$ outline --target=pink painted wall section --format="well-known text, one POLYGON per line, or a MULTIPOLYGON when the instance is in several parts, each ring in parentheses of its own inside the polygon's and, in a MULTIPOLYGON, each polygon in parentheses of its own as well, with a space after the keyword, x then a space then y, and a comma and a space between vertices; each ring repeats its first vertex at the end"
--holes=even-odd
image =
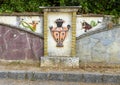
POLYGON ((38 60, 39 58, 39 57, 43 56, 43 39, 42 39, 38 36, 33 34, 26 31, 25 31, 18 29, 13 28, 8 26, 2 25, 0 25, 0 59, 7 60, 38 60))

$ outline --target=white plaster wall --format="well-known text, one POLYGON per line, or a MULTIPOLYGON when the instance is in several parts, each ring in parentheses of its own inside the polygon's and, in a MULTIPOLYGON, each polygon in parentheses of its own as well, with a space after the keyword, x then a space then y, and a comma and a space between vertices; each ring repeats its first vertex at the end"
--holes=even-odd
POLYGON ((71 27, 72 18, 72 14, 70 13, 60 13, 54 12, 56 13, 49 13, 48 16, 48 55, 51 56, 70 56, 71 54, 71 47, 72 33, 71 35, 72 28, 69 29, 68 34, 66 38, 63 43, 64 47, 56 47, 56 42, 53 38, 50 32, 49 26, 50 27, 51 26, 56 27, 56 25, 55 20, 59 18, 64 20, 65 21, 62 26, 66 26, 65 27, 69 24, 71 27))
MULTIPOLYGON (((36 31, 34 32, 38 33, 43 34, 43 17, 35 16, 23 16, 19 17, 20 19, 19 18, 20 22, 23 18, 24 20, 24 21, 28 23, 32 23, 32 21, 37 21, 37 23, 38 23, 36 27, 36 31)), ((20 27, 24 28, 26 27, 23 27, 21 24, 20 27)), ((30 30, 29 28, 28 30, 30 30)), ((18 23, 19 25, 19 22, 18 23)))
POLYGON ((3 23, 15 26, 17 25, 17 17, 15 16, 0 16, 0 23, 3 23))
POLYGON ((20 26, 20 22, 23 18, 24 20, 25 21, 28 23, 31 23, 33 20, 38 22, 36 29, 36 31, 35 32, 43 35, 43 17, 41 16, 42 17, 38 16, 0 16, 0 23, 2 23, 15 26, 19 27, 29 30, 31 29, 26 28, 21 25, 20 26))
MULTIPOLYGON (((78 15, 76 21, 76 37, 77 37, 83 34, 84 32, 85 34, 84 29, 82 29, 81 21, 82 22, 85 20, 89 25, 92 20, 96 22, 97 23, 99 21, 101 21, 102 23, 103 17, 83 17, 78 15)), ((93 28, 88 31, 93 30, 95 30, 100 27, 93 27, 93 28)), ((98 26, 100 24, 96 25, 98 26)))

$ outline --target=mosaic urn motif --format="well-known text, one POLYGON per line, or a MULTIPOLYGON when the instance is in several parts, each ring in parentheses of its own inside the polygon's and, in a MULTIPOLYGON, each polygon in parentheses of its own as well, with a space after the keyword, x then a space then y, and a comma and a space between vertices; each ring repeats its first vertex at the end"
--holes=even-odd
POLYGON ((51 31, 52 36, 56 42, 56 44, 57 42, 56 47, 63 47, 64 45, 63 46, 63 41, 64 41, 67 35, 68 30, 69 32, 70 26, 70 25, 65 26, 67 27, 63 27, 62 25, 64 22, 64 20, 63 20, 59 18, 60 19, 56 19, 55 23, 57 24, 57 27, 52 27, 54 26, 49 27, 50 29, 50 33, 51 31))

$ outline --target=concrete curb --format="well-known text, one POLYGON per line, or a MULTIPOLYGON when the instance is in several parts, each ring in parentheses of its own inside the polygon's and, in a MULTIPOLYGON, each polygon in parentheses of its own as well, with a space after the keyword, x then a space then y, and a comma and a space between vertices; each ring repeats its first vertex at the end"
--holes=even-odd
POLYGON ((108 74, 92 73, 79 73, 65 72, 67 73, 63 72, 36 72, 20 71, 0 71, 0 79, 6 78, 13 79, 21 79, 36 80, 46 80, 65 81, 80 82, 96 83, 116 83, 120 84, 120 75, 118 74, 119 75, 115 74, 114 75, 108 74))

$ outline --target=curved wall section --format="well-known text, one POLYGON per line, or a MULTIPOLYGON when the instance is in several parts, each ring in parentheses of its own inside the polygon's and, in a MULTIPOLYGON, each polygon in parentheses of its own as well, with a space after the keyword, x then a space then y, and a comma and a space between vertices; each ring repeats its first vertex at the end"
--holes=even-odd
POLYGON ((77 45, 76 43, 77 47, 76 45, 77 49, 77 57, 81 58, 80 59, 80 61, 89 62, 100 62, 115 63, 120 63, 120 25, 118 26, 113 27, 113 29, 109 30, 105 30, 95 33, 88 35, 90 36, 85 36, 78 39, 77 40, 77 45))

